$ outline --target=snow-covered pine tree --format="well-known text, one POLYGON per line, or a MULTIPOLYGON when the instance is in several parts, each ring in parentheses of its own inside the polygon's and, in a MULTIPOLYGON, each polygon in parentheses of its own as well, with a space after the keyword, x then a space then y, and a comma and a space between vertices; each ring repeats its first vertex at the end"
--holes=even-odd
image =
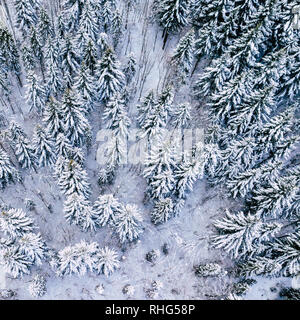
POLYGON ((43 113, 43 122, 45 125, 46 129, 54 140, 55 140, 58 135, 59 134, 64 132, 63 119, 63 117, 59 102, 54 98, 50 97, 48 102, 45 107, 43 113))
POLYGON ((21 69, 19 61, 19 52, 16 44, 13 38, 13 35, 9 32, 8 28, 4 27, 0 25, 0 55, 2 60, 3 58, 3 63, 6 67, 7 69, 13 71, 16 76, 20 85, 22 86, 22 83, 20 77, 21 69))
POLYGON ((90 40, 88 40, 86 45, 84 46, 83 51, 83 62, 89 70, 92 76, 96 75, 95 74, 97 62, 98 58, 97 49, 94 43, 90 40))
POLYGON ((27 83, 28 81, 27 87, 26 98, 28 103, 30 107, 30 112, 34 111, 40 114, 42 113, 44 108, 45 102, 45 91, 43 87, 41 85, 39 80, 37 76, 34 72, 30 72, 27 77, 27 83))
POLYGON ((167 221, 173 217, 175 212, 174 209, 174 204, 172 199, 170 198, 162 198, 156 201, 152 212, 151 213, 151 219, 154 224, 159 224, 167 222, 167 221))
POLYGON ((286 141, 287 137, 291 134, 292 129, 295 122, 295 108, 291 107, 278 114, 273 117, 266 123, 257 130, 257 142, 263 154, 270 153, 276 156, 276 150, 280 144, 286 141))
POLYGON ((29 289, 28 287, 29 292, 33 298, 37 298, 41 297, 45 295, 47 290, 46 289, 46 280, 43 276, 39 275, 36 275, 30 282, 29 289))
POLYGON ((67 89, 63 97, 61 108, 62 116, 63 114, 64 128, 66 133, 73 146, 77 146, 81 147, 84 143, 86 141, 87 135, 90 130, 90 126, 88 121, 85 115, 86 111, 82 107, 79 101, 77 96, 75 95, 73 90, 67 89))
POLYGON ((62 6, 63 10, 63 14, 66 22, 66 28, 68 32, 73 32, 77 31, 82 13, 85 4, 85 0, 63 0, 62 6))
POLYGON ((26 258, 25 254, 20 253, 17 246, 10 244, 10 245, 0 250, 0 265, 2 265, 3 269, 14 278, 25 275, 30 273, 30 267, 33 265, 26 258))
POLYGON ((172 110, 173 125, 174 125, 176 129, 177 127, 182 128, 187 125, 187 124, 191 118, 191 112, 192 106, 188 103, 187 102, 177 106, 174 110, 172 110))
POLYGON ((62 67, 65 83, 65 85, 69 88, 71 88, 73 83, 73 78, 74 76, 77 72, 80 67, 79 64, 80 62, 79 53, 72 38, 70 34, 69 34, 64 37, 61 46, 60 56, 62 61, 62 67))
MULTIPOLYGON (((59 133, 56 138, 56 154, 59 156, 61 156, 67 159, 73 158, 72 156, 71 158, 73 148, 71 142, 70 144, 70 140, 66 137, 64 133, 59 133)), ((76 161, 75 158, 74 160, 76 161)))
POLYGON ((79 96, 80 103, 82 104, 85 112, 87 112, 93 109, 93 104, 96 98, 96 90, 95 85, 94 78, 88 69, 84 62, 83 64, 82 62, 80 70, 77 77, 74 80, 74 89, 78 92, 79 96))
POLYGON ((267 244, 266 246, 266 250, 263 255, 258 255, 251 258, 246 261, 242 261, 239 265, 239 271, 242 276, 260 275, 273 276, 278 276, 282 275, 284 276, 293 277, 298 275, 300 266, 299 261, 299 230, 297 231, 267 244))
POLYGON ((105 33, 110 33, 112 20, 114 9, 110 1, 108 0, 109 1, 105 0, 107 1, 102 1, 101 8, 101 12, 100 21, 102 29, 105 33))
POLYGON ((162 133, 162 129, 166 127, 168 115, 170 112, 174 97, 174 88, 168 84, 163 90, 159 96, 155 105, 151 105, 154 103, 153 96, 150 91, 150 93, 143 102, 139 112, 143 110, 147 111, 144 117, 141 115, 139 118, 142 120, 138 120, 142 123, 140 136, 143 138, 146 137, 151 138, 155 137, 160 138, 162 133), (148 104, 150 108, 148 110, 148 104))
POLYGON ((239 18, 241 2, 229 0, 199 0, 194 2, 191 10, 193 23, 199 30, 199 35, 196 44, 196 55, 200 58, 204 55, 213 55, 222 51, 224 44, 230 43, 231 39, 235 37, 236 35, 239 23, 239 18))
POLYGON ((134 205, 130 205, 128 204, 123 206, 116 216, 116 220, 114 224, 114 229, 118 236, 120 241, 122 244, 128 241, 131 242, 139 238, 139 236, 143 233, 142 218, 139 209, 134 205))
POLYGON ((87 44, 87 41, 91 41, 95 45, 97 42, 99 28, 98 28, 96 12, 95 13, 94 8, 91 4, 90 1, 85 1, 82 11, 82 12, 79 24, 79 28, 78 32, 77 41, 79 48, 81 48, 87 44))
POLYGON ((36 59, 39 61, 42 73, 43 73, 44 69, 44 60, 43 43, 39 33, 36 27, 31 27, 29 34, 29 39, 28 41, 30 45, 32 52, 36 59))
POLYGON ((107 225, 113 226, 115 224, 117 215, 120 211, 121 209, 121 205, 117 199, 111 194, 107 194, 103 195, 100 195, 95 202, 93 206, 93 210, 97 216, 97 223, 98 225, 103 227, 107 225))
POLYGON ((26 260, 30 262, 30 264, 39 266, 45 258, 46 257, 47 247, 40 234, 39 232, 38 234, 32 233, 26 233, 21 236, 21 237, 17 239, 16 243, 18 246, 18 252, 26 257, 26 260))
POLYGON ((145 168, 143 174, 147 180, 148 186, 148 192, 151 198, 158 199, 162 198, 167 197, 172 194, 175 184, 175 180, 174 171, 176 167, 174 148, 174 142, 168 140, 166 141, 159 140, 159 142, 152 144, 151 148, 151 152, 145 162, 145 168))
POLYGON ((264 216, 271 216, 275 218, 283 216, 289 216, 292 208, 292 204, 299 199, 299 192, 300 188, 299 183, 299 179, 294 176, 288 175, 281 175, 278 179, 274 180, 268 180, 267 183, 253 190, 253 197, 249 204, 252 209, 258 212, 264 216))
POLYGON ((49 16, 47 12, 44 8, 41 8, 39 11, 37 28, 41 39, 42 39, 42 43, 45 44, 47 40, 48 39, 54 36, 54 29, 51 21, 49 16))
POLYGON ((110 46, 108 36, 106 33, 103 32, 99 34, 99 38, 97 43, 99 47, 101 55, 102 57, 103 55, 106 51, 106 50, 110 48, 110 46))
POLYGON ((137 120, 140 128, 143 128, 145 122, 150 116, 154 110, 154 108, 156 104, 155 95, 153 90, 151 90, 141 101, 141 102, 137 107, 138 113, 137 120))
POLYGON ((70 153, 70 158, 77 162, 78 164, 83 165, 83 164, 85 160, 85 155, 82 149, 78 147, 73 147, 70 153))
POLYGON ((263 165, 244 171, 239 172, 237 175, 231 178, 226 182, 226 186, 230 192, 233 198, 240 197, 244 197, 251 192, 260 188, 260 186, 265 185, 269 181, 273 181, 279 177, 280 172, 283 168, 281 162, 277 161, 274 162, 272 158, 270 161, 263 165))
POLYGON ((46 43, 45 58, 46 77, 47 99, 51 96, 57 97, 63 90, 62 72, 61 67, 61 63, 59 55, 60 50, 58 42, 56 38, 49 37, 46 43))
POLYGON ((171 63, 175 66, 176 72, 177 75, 182 82, 185 83, 188 76, 191 73, 194 59, 195 39, 195 34, 194 29, 191 29, 186 35, 181 38, 173 54, 171 59, 171 63))
POLYGON ((16 22, 17 28, 21 30, 24 36, 25 35, 26 35, 28 31, 33 26, 36 24, 38 19, 36 9, 33 4, 34 4, 34 2, 29 0, 15 0, 14 2, 14 6, 16 13, 16 22))
POLYGON ((108 277, 110 275, 117 269, 118 269, 120 265, 117 254, 114 250, 107 248, 109 247, 105 247, 100 249, 99 248, 98 259, 98 260, 95 266, 96 272, 99 274, 103 274, 108 277))
POLYGON ((186 191, 193 191, 193 186, 198 177, 202 177, 204 172, 205 160, 204 149, 200 156, 194 157, 189 157, 185 156, 183 160, 177 167, 174 173, 176 182, 175 191, 178 198, 182 199, 186 197, 186 191))
POLYGON ((117 93, 116 95, 112 96, 112 98, 107 102, 105 110, 103 116, 103 120, 106 125, 106 128, 110 129, 115 130, 116 134, 120 135, 125 138, 127 137, 128 133, 128 129, 130 125, 130 119, 129 119, 125 105, 125 101, 122 98, 121 94, 117 93))
POLYGON ((50 134, 46 129, 39 125, 36 127, 34 131, 33 140, 32 140, 35 151, 36 156, 40 167, 49 166, 55 163, 56 158, 55 151, 55 146, 54 141, 50 134))
POLYGON ((19 163, 20 164, 22 168, 29 168, 27 169, 35 168, 36 161, 36 157, 35 150, 27 137, 18 137, 13 143, 13 145, 14 151, 19 163))
POLYGON ((220 234, 212 237, 212 243, 215 248, 223 249, 234 258, 240 258, 246 255, 252 255, 255 251, 259 251, 262 243, 267 241, 280 231, 281 227, 281 224, 274 222, 264 222, 260 214, 259 213, 255 214, 241 212, 237 213, 232 213, 226 210, 224 218, 215 222, 214 225, 216 227, 220 234))
POLYGON ((182 28, 188 24, 188 19, 190 12, 190 8, 191 0, 164 0, 159 3, 158 8, 156 12, 157 18, 159 22, 163 29, 164 47, 170 34, 177 32, 182 28))
POLYGON ((113 41, 113 45, 114 49, 116 49, 121 38, 122 38, 123 30, 123 18, 121 15, 121 14, 118 9, 113 12, 113 17, 111 23, 111 30, 113 41))
POLYGON ((21 50, 21 54, 24 67, 27 73, 33 72, 36 66, 36 62, 31 50, 27 47, 27 44, 24 44, 21 50))
POLYGON ((127 58, 127 62, 123 69, 123 74, 124 72, 127 82, 127 84, 130 84, 136 73, 137 67, 137 62, 133 54, 134 53, 130 53, 127 58))
POLYGON ((18 237, 22 237, 25 233, 30 233, 34 230, 33 221, 23 210, 11 208, 12 209, 6 210, 2 210, 1 214, 0 215, 0 230, 7 236, 11 239, 14 239, 18 237))
POLYGON ((0 186, 3 190, 9 183, 13 182, 17 182, 21 180, 20 179, 19 173, 12 163, 8 155, 5 151, 4 149, 0 148, 0 186))
POLYGON ((66 219, 69 223, 77 225, 84 231, 94 231, 96 228, 96 224, 97 216, 92 207, 89 201, 82 195, 75 192, 72 194, 68 195, 64 203, 64 214, 66 219))
POLYGON ((97 84, 99 100, 103 102, 106 102, 113 96, 117 93, 122 91, 125 83, 125 77, 123 73, 119 67, 119 62, 118 62, 115 54, 111 48, 108 48, 104 53, 102 58, 97 66, 97 77, 98 79, 97 84))
POLYGON ((72 246, 66 247, 58 252, 56 256, 51 263, 57 275, 63 277, 61 276, 71 275, 73 274, 82 276, 86 274, 88 271, 93 272, 96 265, 97 267, 99 248, 98 244, 94 242, 90 243, 84 242, 86 241, 82 241, 72 246))
POLYGON ((61 190, 64 195, 69 196, 75 193, 82 196, 87 200, 91 192, 90 189, 90 185, 88 181, 88 176, 86 171, 78 163, 71 159, 71 160, 64 159, 61 165, 61 171, 58 177, 58 184, 61 190))
POLYGON ((69 275, 73 274, 83 276, 89 271, 98 274, 103 274, 107 276, 114 272, 119 266, 119 262, 117 258, 117 253, 113 250, 106 247, 101 249, 98 244, 94 242, 89 243, 82 241, 73 246, 69 246, 65 248, 58 252, 56 256, 51 263, 58 276, 62 276, 69 275))

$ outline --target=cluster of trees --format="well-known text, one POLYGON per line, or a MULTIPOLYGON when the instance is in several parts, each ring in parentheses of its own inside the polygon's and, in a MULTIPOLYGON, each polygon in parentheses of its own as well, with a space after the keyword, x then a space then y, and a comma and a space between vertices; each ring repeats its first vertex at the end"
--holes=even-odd
POLYGON ((197 58, 207 57, 210 61, 209 66, 199 75, 195 85, 195 94, 198 99, 206 99, 212 121, 210 139, 219 149, 216 170, 209 175, 212 183, 225 185, 229 195, 234 198, 243 199, 245 206, 243 212, 233 213, 226 211, 224 218, 214 223, 219 233, 211 241, 215 247, 225 250, 238 261, 242 275, 257 274, 296 276, 300 269, 299 230, 299 211, 300 187, 299 162, 296 155, 299 148, 299 52, 300 39, 298 30, 293 27, 291 12, 297 1, 249 1, 200 1, 191 19, 197 34, 195 44, 197 58))
POLYGON ((14 278, 30 273, 31 267, 41 265, 43 260, 46 259, 48 249, 40 233, 35 232, 36 228, 33 221, 25 212, 20 209, 8 208, 1 206, 0 221, 0 231, 3 233, 4 237, 0 239, 0 263, 4 270, 14 278))
POLYGON ((107 248, 109 247, 100 248, 98 244, 95 242, 88 243, 82 240, 81 242, 74 245, 66 247, 53 256, 50 263, 58 276, 64 276, 73 274, 82 276, 89 272, 93 272, 97 274, 103 274, 106 276, 108 276, 114 272, 119 267, 119 263, 118 259, 117 254, 114 250, 107 248))
POLYGON ((189 150, 184 150, 182 138, 183 130, 188 126, 191 115, 191 105, 187 102, 174 107, 174 85, 167 85, 157 98, 152 90, 142 99, 141 103, 138 107, 138 113, 139 137, 144 140, 148 149, 145 152, 146 156, 143 174, 147 181, 148 187, 146 193, 149 198, 154 201, 154 208, 152 212, 152 220, 154 224, 162 223, 167 221, 178 214, 183 206, 188 193, 192 191, 195 181, 203 177, 206 171, 210 172, 214 170, 215 162, 213 159, 214 145, 209 143, 205 144, 200 141, 189 150))

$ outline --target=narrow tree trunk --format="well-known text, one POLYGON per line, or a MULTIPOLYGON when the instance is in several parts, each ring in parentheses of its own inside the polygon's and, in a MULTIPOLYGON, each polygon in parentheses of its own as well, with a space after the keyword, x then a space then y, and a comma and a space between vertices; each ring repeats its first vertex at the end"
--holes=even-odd
POLYGON ((165 32, 163 44, 163 48, 162 48, 164 51, 169 35, 169 33, 167 32, 165 32))
POLYGON ((194 68, 191 74, 191 78, 192 77, 198 66, 200 62, 201 59, 202 58, 198 57, 194 68))

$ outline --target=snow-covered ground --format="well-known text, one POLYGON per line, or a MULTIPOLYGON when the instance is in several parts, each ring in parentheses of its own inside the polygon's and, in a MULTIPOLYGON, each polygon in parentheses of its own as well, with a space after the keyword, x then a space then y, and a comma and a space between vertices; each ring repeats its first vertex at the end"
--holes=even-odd
MULTIPOLYGON (((222 214, 225 208, 230 208, 238 205, 225 198, 220 190, 211 188, 205 180, 197 182, 178 218, 160 226, 154 226, 150 220, 151 205, 143 203, 146 186, 145 179, 141 177, 136 167, 130 165, 119 168, 113 185, 101 189, 97 183, 97 169, 96 154, 98 146, 96 139, 97 132, 101 127, 101 114, 103 110, 99 107, 94 110, 89 119, 93 128, 93 146, 85 163, 92 186, 92 202, 101 194, 112 193, 121 201, 125 203, 136 204, 142 213, 145 230, 139 241, 128 246, 124 252, 109 228, 98 229, 95 233, 82 233, 78 227, 69 225, 63 215, 63 199, 50 169, 39 169, 37 173, 23 170, 24 184, 9 185, 0 195, 0 200, 7 205, 26 210, 24 200, 31 199, 36 205, 36 209, 30 212, 49 247, 59 250, 69 245, 75 244, 81 240, 96 241, 102 246, 107 245, 117 250, 121 262, 120 269, 108 278, 91 274, 81 277, 71 275, 59 279, 45 262, 41 267, 32 269, 32 274, 21 279, 13 279, 4 275, 0 268, 0 289, 11 289, 16 291, 15 299, 33 299, 28 292, 29 282, 35 274, 45 275, 47 282, 47 294, 40 299, 147 299, 151 298, 166 299, 224 299, 230 286, 239 279, 234 278, 232 261, 221 251, 209 249, 209 235, 213 233, 212 221, 222 214), (211 278, 195 277, 193 266, 205 262, 218 262, 228 272, 226 276, 211 278), (146 254, 153 249, 160 253, 155 263, 151 263, 146 260, 146 254), (156 291, 157 295, 149 296, 149 292, 153 291, 153 281, 161 281, 161 288, 156 291), (131 297, 124 295, 123 288, 130 284, 135 290, 131 297), (170 247, 167 255, 161 250, 165 243, 170 247), (47 204, 53 205, 51 210, 47 209, 47 204), (103 284, 103 293, 99 288, 103 284)), ((127 31, 124 35, 124 45, 118 52, 120 59, 132 51, 137 60, 139 68, 133 87, 133 94, 129 108, 130 116, 134 123, 137 103, 150 89, 161 90, 168 72, 168 60, 181 34, 175 36, 168 42, 166 50, 162 51, 162 41, 161 32, 156 25, 151 25, 148 19, 151 1, 141 1, 139 10, 130 13, 127 31)), ((260 279, 246 294, 246 299, 273 299, 277 297, 279 288, 283 283, 287 284, 291 280, 281 279, 260 279), (276 286, 276 291, 271 289, 276 286)), ((27 115, 24 88, 19 91, 16 86, 12 102, 24 111, 24 116, 10 116, 8 120, 16 119, 30 135, 39 119, 27 115)), ((184 87, 176 96, 176 103, 187 101, 193 104, 193 127, 204 127, 206 122, 200 122, 204 118, 201 110, 184 87)), ((7 115, 10 111, 9 107, 1 106, 7 115)))

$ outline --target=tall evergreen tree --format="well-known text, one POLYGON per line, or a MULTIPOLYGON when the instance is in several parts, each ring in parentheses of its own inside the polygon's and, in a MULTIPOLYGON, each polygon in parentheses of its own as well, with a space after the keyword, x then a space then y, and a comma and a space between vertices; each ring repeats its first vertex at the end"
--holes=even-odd
POLYGON ((108 101, 112 96, 121 91, 124 85, 125 81, 125 77, 119 67, 119 63, 112 49, 107 49, 104 54, 97 67, 97 74, 98 80, 97 82, 99 99, 104 102, 108 101))
POLYGON ((39 125, 35 128, 35 129, 33 137, 33 143, 35 151, 36 156, 38 160, 39 166, 42 167, 51 165, 55 163, 56 156, 54 152, 54 142, 51 136, 48 131, 39 125))
POLYGON ((27 103, 29 104, 30 108, 30 112, 34 111, 38 113, 42 113, 44 108, 45 102, 45 93, 44 88, 40 85, 39 80, 35 73, 31 72, 30 72, 27 77, 28 80, 26 98, 27 96, 27 103))
POLYGON ((89 185, 87 172, 77 163, 73 160, 67 160, 65 159, 62 164, 61 172, 58 178, 58 183, 61 190, 64 195, 68 197, 75 193, 81 196, 88 200, 90 193, 90 185, 89 185))
POLYGON ((191 1, 189 0, 164 0, 158 5, 157 16, 158 20, 160 24, 163 28, 164 46, 165 46, 168 37, 171 33, 178 32, 182 28, 188 24, 188 20, 189 12, 191 1))
POLYGON ((62 105, 61 110, 63 116, 64 126, 65 131, 72 144, 75 146, 82 146, 87 137, 87 135, 90 130, 89 123, 85 116, 85 111, 79 103, 78 98, 74 95, 72 90, 67 89, 63 97, 62 105))

